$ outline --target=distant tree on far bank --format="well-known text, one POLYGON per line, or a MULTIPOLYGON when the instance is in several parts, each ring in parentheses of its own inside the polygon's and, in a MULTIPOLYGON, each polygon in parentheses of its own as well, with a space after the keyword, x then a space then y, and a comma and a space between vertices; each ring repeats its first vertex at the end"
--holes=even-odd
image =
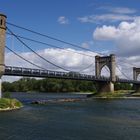
MULTIPOLYGON (((12 82, 13 83, 7 82, 3 82, 2 84, 2 88, 3 92, 28 92, 32 91, 41 92, 96 92, 96 86, 95 82, 89 81, 82 81, 74 80, 58 79, 54 79, 48 78, 44 79, 26 78, 21 78, 20 80, 12 82)), ((132 89, 132 85, 131 84, 123 83, 115 83, 115 90, 130 90, 132 89)))
POLYGON ((95 87, 94 82, 90 81, 84 81, 72 80, 58 79, 54 79, 48 78, 50 79, 40 79, 38 80, 34 78, 21 78, 20 80, 12 82, 13 83, 7 82, 3 82, 2 84, 2 88, 3 92, 25 92, 29 91, 46 92, 93 92, 95 91, 95 87))

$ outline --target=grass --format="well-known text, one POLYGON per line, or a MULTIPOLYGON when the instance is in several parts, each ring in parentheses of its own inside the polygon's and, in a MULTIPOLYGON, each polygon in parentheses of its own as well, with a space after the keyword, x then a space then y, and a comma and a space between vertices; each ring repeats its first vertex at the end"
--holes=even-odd
POLYGON ((109 98, 123 97, 124 97, 124 94, 120 93, 116 93, 115 92, 113 93, 112 93, 108 92, 110 93, 104 92, 106 93, 101 93, 96 95, 96 97, 109 98))
POLYGON ((22 107, 23 106, 21 102, 20 102, 16 99, 5 98, 1 98, 0 101, 0 110, 5 110, 9 109, 10 110, 22 107))
POLYGON ((134 96, 139 97, 140 97, 140 92, 138 93, 133 93, 132 96, 136 97, 134 96))
POLYGON ((93 97, 109 98, 113 98, 126 97, 127 94, 133 91, 127 90, 117 90, 119 91, 115 91, 112 93, 110 92, 98 93, 93 97))

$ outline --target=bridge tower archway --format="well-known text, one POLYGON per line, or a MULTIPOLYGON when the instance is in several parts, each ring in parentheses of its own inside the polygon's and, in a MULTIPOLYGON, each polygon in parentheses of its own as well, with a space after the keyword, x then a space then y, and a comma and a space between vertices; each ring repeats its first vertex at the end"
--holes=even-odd
POLYGON ((100 73, 101 73, 101 77, 110 77, 110 68, 109 70, 108 66, 104 65, 106 66, 103 66, 100 73))
POLYGON ((105 56, 101 57, 99 56, 95 56, 95 74, 96 78, 100 78, 101 76, 101 72, 104 67, 107 66, 110 71, 110 81, 115 82, 116 81, 115 68, 116 67, 115 60, 115 56, 116 55, 112 54, 109 56, 105 56))
POLYGON ((133 67, 133 80, 137 81, 138 79, 139 74, 140 76, 140 68, 133 67))

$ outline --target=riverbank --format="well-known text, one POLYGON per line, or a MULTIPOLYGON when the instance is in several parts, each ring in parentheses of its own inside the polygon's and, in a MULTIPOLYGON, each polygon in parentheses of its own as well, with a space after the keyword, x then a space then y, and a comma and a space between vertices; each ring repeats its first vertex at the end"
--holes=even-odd
POLYGON ((99 93, 95 93, 87 95, 87 97, 92 98, 100 98, 107 99, 105 98, 111 99, 115 98, 115 99, 119 98, 117 99, 129 99, 127 98, 131 99, 130 98, 134 99, 138 98, 139 100, 140 96, 140 93, 136 93, 132 90, 120 90, 116 91, 112 92, 114 93, 109 92, 99 93))
POLYGON ((22 103, 16 99, 5 98, 1 98, 0 101, 0 111, 9 111, 17 109, 21 109, 19 108, 23 107, 22 103))

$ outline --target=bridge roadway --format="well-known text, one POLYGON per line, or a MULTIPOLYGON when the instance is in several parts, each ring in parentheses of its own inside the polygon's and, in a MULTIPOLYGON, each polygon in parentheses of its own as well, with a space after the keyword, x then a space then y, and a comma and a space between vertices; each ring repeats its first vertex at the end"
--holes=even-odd
MULTIPOLYGON (((32 77, 49 78, 67 79, 75 80, 79 80, 94 81, 102 81, 107 82, 108 80, 108 82, 111 80, 109 79, 111 78, 102 76, 98 78, 97 78, 93 75, 79 74, 81 73, 71 72, 67 72, 53 71, 47 70, 35 69, 19 67, 7 66, 5 66, 5 71, 4 75, 9 76, 21 76, 32 77)), ((140 84, 140 81, 138 81, 123 79, 118 78, 117 77, 116 82, 123 83, 129 83, 140 84)))

